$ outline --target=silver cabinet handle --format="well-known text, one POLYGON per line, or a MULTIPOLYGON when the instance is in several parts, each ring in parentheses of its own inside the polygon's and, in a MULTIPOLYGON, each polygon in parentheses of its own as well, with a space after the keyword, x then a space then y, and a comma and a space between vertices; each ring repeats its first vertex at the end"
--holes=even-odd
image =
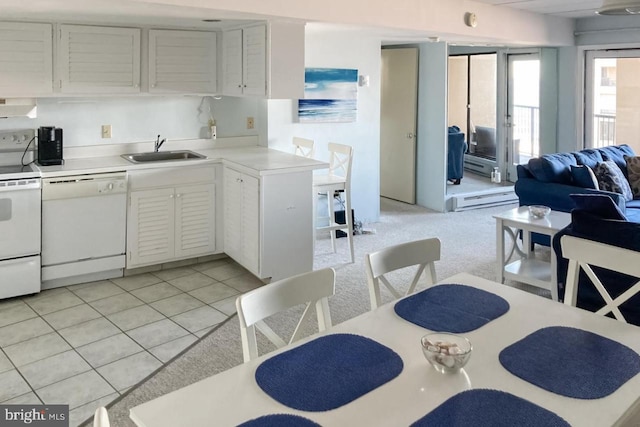
POLYGON ((414 138, 414 134, 410 132, 408 133, 407 134, 407 139, 412 139, 414 138))
POLYGON ((177 194, 176 197, 179 198, 183 195, 180 194, 177 194))

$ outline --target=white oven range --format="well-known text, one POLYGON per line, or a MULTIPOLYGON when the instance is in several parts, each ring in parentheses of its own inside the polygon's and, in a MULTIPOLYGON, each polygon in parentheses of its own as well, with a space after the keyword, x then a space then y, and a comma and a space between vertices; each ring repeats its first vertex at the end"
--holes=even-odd
POLYGON ((40 272, 41 258, 41 181, 37 170, 32 163, 22 166, 22 162, 27 163, 33 161, 33 150, 29 150, 23 160, 23 154, 28 144, 35 135, 35 130, 0 131, 0 299, 39 292, 41 288, 40 272))

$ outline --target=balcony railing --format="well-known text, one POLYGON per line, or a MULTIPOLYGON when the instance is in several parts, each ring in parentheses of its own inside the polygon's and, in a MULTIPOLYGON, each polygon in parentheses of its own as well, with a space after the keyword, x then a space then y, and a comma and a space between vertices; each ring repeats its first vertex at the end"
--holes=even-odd
POLYGON ((539 153, 539 107, 519 105, 514 105, 513 119, 514 131, 514 140, 519 140, 519 150, 520 159, 534 157, 538 157, 539 153))
POLYGON ((612 114, 594 114, 593 126, 594 126, 593 132, 594 138, 594 147, 597 148, 615 144, 616 134, 616 116, 612 114))

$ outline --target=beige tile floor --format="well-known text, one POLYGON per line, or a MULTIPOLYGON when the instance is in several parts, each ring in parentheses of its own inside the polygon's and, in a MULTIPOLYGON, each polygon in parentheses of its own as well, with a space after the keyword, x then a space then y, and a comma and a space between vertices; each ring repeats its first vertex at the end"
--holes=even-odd
POLYGON ((70 404, 70 426, 75 426, 90 416, 97 407, 107 404, 154 371, 235 312, 235 299, 239 294, 260 286, 261 282, 236 263, 227 258, 215 261, 103 281, 87 283, 44 291, 37 295, 0 301, 0 404, 70 404))

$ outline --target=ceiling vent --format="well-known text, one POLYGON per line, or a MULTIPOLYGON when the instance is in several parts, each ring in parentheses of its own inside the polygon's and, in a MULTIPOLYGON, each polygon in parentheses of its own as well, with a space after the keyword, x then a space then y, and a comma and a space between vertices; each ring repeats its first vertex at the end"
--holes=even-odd
POLYGON ((640 0, 604 0, 603 5, 596 13, 600 15, 633 15, 640 14, 640 0))

